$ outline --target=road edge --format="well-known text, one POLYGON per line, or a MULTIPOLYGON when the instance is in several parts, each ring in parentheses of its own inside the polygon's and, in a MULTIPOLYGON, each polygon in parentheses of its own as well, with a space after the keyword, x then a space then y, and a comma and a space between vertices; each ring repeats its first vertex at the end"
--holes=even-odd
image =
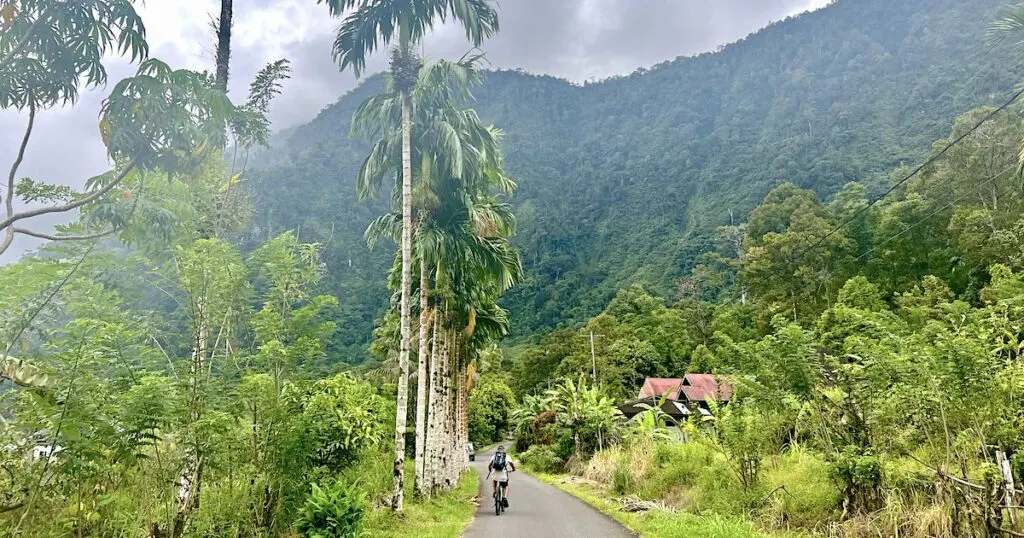
POLYGON ((568 475, 557 475, 535 472, 531 470, 529 474, 538 480, 570 495, 591 507, 605 516, 610 518, 634 536, 644 538, 639 530, 633 526, 623 512, 617 509, 617 505, 596 496, 581 486, 569 483, 564 480, 568 475))

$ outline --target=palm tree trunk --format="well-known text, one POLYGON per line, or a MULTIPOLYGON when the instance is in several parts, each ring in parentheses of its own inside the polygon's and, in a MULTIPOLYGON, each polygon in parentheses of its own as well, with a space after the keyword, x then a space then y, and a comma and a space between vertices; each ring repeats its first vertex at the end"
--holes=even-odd
POLYGON ((448 412, 449 398, 448 393, 448 363, 450 359, 452 342, 449 334, 445 355, 440 366, 441 391, 439 400, 440 404, 439 437, 440 442, 439 453, 439 487, 443 490, 447 490, 447 482, 449 447, 448 424, 449 415, 448 412))
POLYGON ((461 358, 457 372, 454 415, 456 442, 457 449, 455 482, 458 483, 458 479, 466 469, 468 461, 466 455, 466 441, 463 434, 462 422, 463 408, 463 395, 467 386, 466 373, 466 356, 467 351, 463 349, 463 354, 461 358))
POLYGON ((400 315, 401 340, 399 358, 399 375, 397 391, 397 403, 395 441, 395 454, 393 471, 394 485, 392 508, 396 513, 403 510, 404 490, 405 435, 408 411, 408 386, 411 324, 410 305, 411 283, 412 179, 411 146, 412 112, 411 96, 406 91, 402 96, 402 157, 403 161, 402 188, 402 205, 403 223, 401 247, 402 259, 402 271, 400 315))
POLYGON ((427 493, 424 485, 426 431, 427 393, 429 389, 428 378, 428 366, 430 315, 428 308, 428 292, 429 282, 428 269, 425 260, 421 260, 420 289, 420 315, 417 392, 416 429, 415 436, 415 467, 416 471, 415 482, 416 493, 421 496, 427 493))
POLYGON ((452 413, 453 405, 452 376, 452 365, 457 354, 457 336, 451 338, 449 355, 443 366, 444 398, 444 455, 443 459, 444 481, 444 489, 449 490, 452 486, 451 479, 453 464, 452 460, 454 444, 452 413))
POLYGON ((447 445, 448 441, 447 434, 447 365, 450 359, 453 343, 451 331, 446 329, 444 333, 444 345, 438 361, 438 370, 436 397, 437 430, 435 436, 436 447, 435 452, 434 489, 446 489, 445 480, 445 473, 447 469, 447 445))
POLYGON ((456 386, 454 411, 455 427, 455 471, 456 483, 459 476, 461 476, 465 469, 467 458, 466 446, 462 434, 462 396, 466 381, 461 360, 456 372, 456 386))
POLYGON ((226 92, 229 75, 230 46, 232 26, 233 10, 233 0, 221 0, 221 12, 217 24, 216 74, 216 88, 226 92))
POLYGON ((433 323, 433 340, 429 362, 429 399, 427 405, 427 421, 425 439, 423 490, 429 494, 433 491, 436 483, 437 459, 437 453, 438 443, 437 436, 439 428, 438 420, 440 379, 439 374, 439 365, 443 351, 444 334, 441 329, 442 323, 440 310, 434 310, 436 318, 433 323))
MULTIPOLYGON (((468 436, 468 392, 470 381, 468 371, 468 363, 461 373, 461 389, 459 395, 459 423, 460 441, 462 448, 462 453, 466 453, 466 449, 469 441, 468 436)), ((459 460, 462 461, 460 474, 468 469, 468 456, 459 460)))

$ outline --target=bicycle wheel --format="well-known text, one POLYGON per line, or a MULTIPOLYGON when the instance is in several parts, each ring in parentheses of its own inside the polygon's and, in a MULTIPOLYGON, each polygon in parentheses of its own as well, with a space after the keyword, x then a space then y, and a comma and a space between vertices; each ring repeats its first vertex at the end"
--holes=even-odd
POLYGON ((502 509, 501 494, 499 489, 499 492, 495 494, 494 499, 495 497, 495 512, 497 516, 500 516, 502 509))

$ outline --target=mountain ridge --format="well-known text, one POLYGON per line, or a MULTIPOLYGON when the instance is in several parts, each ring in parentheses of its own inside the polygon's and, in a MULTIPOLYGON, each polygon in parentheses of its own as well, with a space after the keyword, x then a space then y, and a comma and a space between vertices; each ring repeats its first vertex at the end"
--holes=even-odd
MULTIPOLYGON (((910 0, 896 4, 880 0, 841 0, 821 9, 777 22, 718 51, 677 58, 634 73, 585 84, 513 70, 489 71, 473 105, 482 117, 505 131, 506 167, 521 187, 512 199, 520 224, 516 242, 523 255, 528 278, 505 298, 518 338, 583 320, 601 310, 619 287, 638 282, 670 297, 679 278, 686 275, 700 252, 707 251, 715 226, 741 221, 771 188, 786 180, 828 196, 850 181, 862 181, 879 191, 894 168, 921 160, 960 112, 1006 98, 1017 79, 1005 66, 1013 65, 1007 52, 985 46, 984 31, 1005 1, 910 0)), ((368 145, 348 138, 351 115, 358 103, 382 88, 382 78, 375 75, 325 109, 313 120, 279 138, 277 149, 258 160, 254 183, 255 231, 260 234, 298 227, 303 238, 327 242, 328 289, 343 301, 338 314, 344 324, 335 352, 352 363, 363 360, 373 321, 382 311, 388 298, 380 277, 390 265, 394 252, 384 247, 368 253, 361 237, 367 223, 384 208, 380 202, 362 203, 355 197, 354 177, 368 145)))

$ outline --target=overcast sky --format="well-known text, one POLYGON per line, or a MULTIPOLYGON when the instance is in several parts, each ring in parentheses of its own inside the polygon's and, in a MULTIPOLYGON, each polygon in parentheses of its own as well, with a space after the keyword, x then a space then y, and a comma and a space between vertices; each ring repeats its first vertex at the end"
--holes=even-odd
MULTIPOLYGON (((521 68, 529 72, 548 74, 580 82, 629 72, 680 56, 713 50, 785 17, 824 6, 829 0, 499 0, 502 32, 484 45, 491 65, 497 68, 521 68)), ((353 76, 338 72, 330 57, 330 45, 339 21, 329 18, 327 8, 313 0, 236 0, 230 87, 233 98, 242 99, 253 74, 269 62, 284 57, 291 61, 294 73, 270 113, 277 129, 306 122, 356 84, 353 76)), ((32 142, 19 175, 80 187, 85 179, 104 171, 107 165, 96 127, 99 105, 107 90, 102 88, 85 93, 76 107, 39 112, 32 142)), ((214 42, 209 20, 219 9, 219 0, 147 0, 138 6, 146 26, 152 55, 176 67, 213 70, 214 42)), ((455 28, 440 27, 424 46, 428 58, 460 57, 468 48, 462 33, 455 28)), ((0 162, 5 168, 12 162, 26 119, 13 111, 0 111, 0 162)), ((114 58, 107 64, 112 82, 132 73, 132 67, 114 58)), ((21 237, 0 260, 6 262, 38 243, 21 237)), ((385 58, 377 57, 370 62, 370 72, 384 68, 385 58)), ((51 222, 32 222, 34 229, 51 230, 51 222)))

